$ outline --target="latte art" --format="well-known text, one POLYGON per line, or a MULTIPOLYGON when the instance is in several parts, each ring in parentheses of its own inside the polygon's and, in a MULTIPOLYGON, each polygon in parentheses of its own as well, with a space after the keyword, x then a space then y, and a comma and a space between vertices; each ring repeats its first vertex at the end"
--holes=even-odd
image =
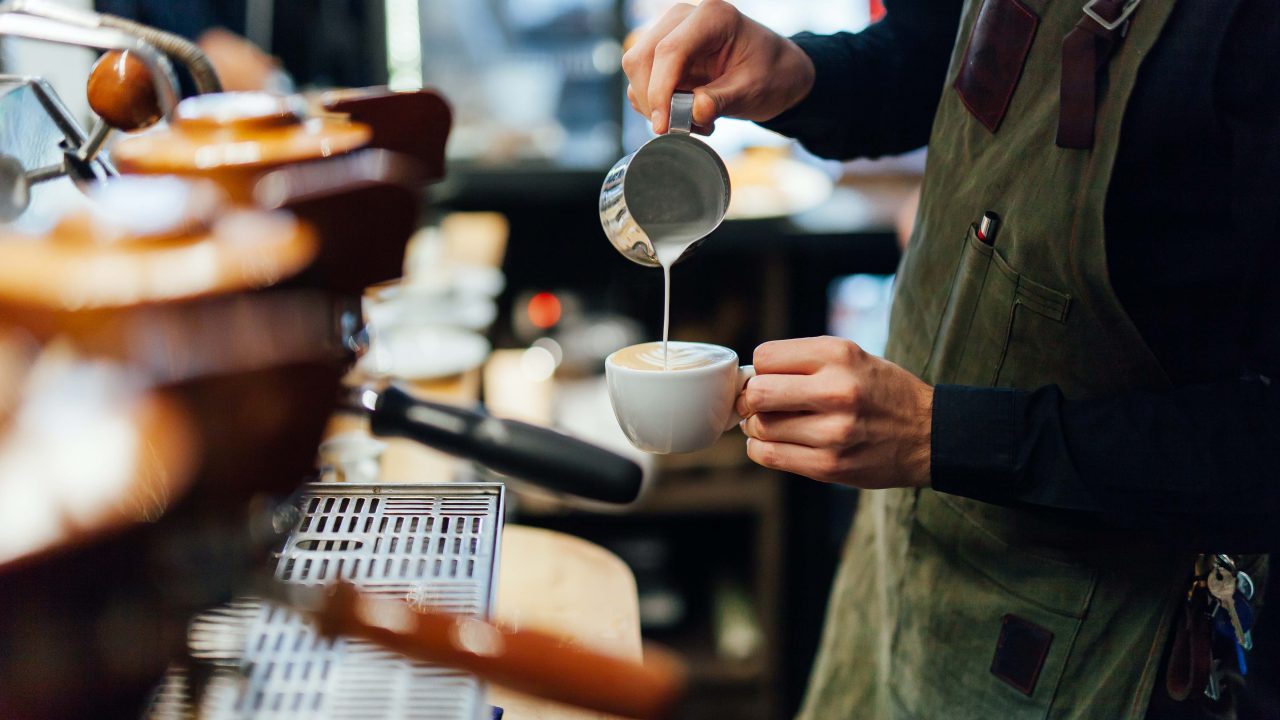
POLYGON ((637 370, 674 372, 710 366, 727 361, 736 362, 736 355, 727 348, 709 344, 672 341, 667 344, 667 355, 663 350, 664 342, 653 342, 634 345, 618 351, 612 356, 612 362, 621 367, 637 370))

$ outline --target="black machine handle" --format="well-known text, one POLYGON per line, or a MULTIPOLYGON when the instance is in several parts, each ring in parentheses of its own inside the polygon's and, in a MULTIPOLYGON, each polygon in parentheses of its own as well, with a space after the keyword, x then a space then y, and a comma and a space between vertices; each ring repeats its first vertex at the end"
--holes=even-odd
POLYGON ((370 414, 370 425, 373 435, 404 437, 453 455, 474 460, 500 473, 519 478, 547 489, 589 499, 620 504, 633 502, 641 490, 642 470, 635 462, 595 445, 546 428, 518 421, 502 419, 459 407, 417 399, 393 386, 380 391, 370 414))

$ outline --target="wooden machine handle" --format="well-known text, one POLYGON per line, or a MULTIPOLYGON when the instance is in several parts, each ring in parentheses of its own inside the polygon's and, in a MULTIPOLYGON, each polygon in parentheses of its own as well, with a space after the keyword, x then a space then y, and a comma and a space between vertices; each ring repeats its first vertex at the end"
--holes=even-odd
POLYGON ((335 585, 316 616, 322 633, 359 637, 418 660, 459 668, 510 689, 586 709, 643 720, 657 720, 668 716, 684 690, 684 672, 679 662, 669 655, 655 656, 643 665, 566 643, 564 639, 542 632, 504 628, 484 621, 423 608, 415 608, 401 601, 365 597, 346 582, 335 585))
POLYGON ((159 121, 163 114, 150 70, 143 61, 127 51, 109 51, 101 56, 91 70, 86 90, 90 107, 111 127, 127 132, 147 127, 159 121))

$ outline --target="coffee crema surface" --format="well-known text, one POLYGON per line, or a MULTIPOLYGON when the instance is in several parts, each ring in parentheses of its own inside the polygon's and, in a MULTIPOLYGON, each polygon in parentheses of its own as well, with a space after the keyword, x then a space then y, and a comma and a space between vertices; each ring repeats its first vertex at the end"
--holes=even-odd
POLYGON ((626 347, 613 354, 612 361, 617 366, 636 370, 662 372, 675 372, 706 367, 727 361, 736 362, 736 355, 727 348, 710 344, 673 341, 667 343, 669 357, 664 354, 662 342, 649 342, 626 347))

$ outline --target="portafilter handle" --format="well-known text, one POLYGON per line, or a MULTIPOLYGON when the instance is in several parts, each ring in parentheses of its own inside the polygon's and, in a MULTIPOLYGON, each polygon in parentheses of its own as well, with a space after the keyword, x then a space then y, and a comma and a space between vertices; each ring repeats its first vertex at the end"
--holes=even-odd
POLYGON ((323 589, 278 586, 270 595, 282 596, 296 608, 295 597, 304 596, 303 609, 313 612, 322 635, 358 637, 412 658, 460 669, 516 691, 594 711, 643 720, 659 720, 669 717, 685 690, 685 668, 675 657, 650 647, 643 662, 603 654, 575 644, 562 637, 527 628, 512 627, 448 613, 425 606, 413 607, 403 601, 366 596, 344 581, 323 589))
POLYGON ((370 415, 370 428, 373 435, 409 438, 438 450, 478 462, 500 473, 518 478, 550 490, 589 499, 618 504, 630 503, 638 497, 642 482, 642 469, 635 462, 598 446, 547 428, 513 420, 502 419, 459 407, 416 399, 401 389, 392 386, 380 391, 366 390, 361 403, 370 415))

